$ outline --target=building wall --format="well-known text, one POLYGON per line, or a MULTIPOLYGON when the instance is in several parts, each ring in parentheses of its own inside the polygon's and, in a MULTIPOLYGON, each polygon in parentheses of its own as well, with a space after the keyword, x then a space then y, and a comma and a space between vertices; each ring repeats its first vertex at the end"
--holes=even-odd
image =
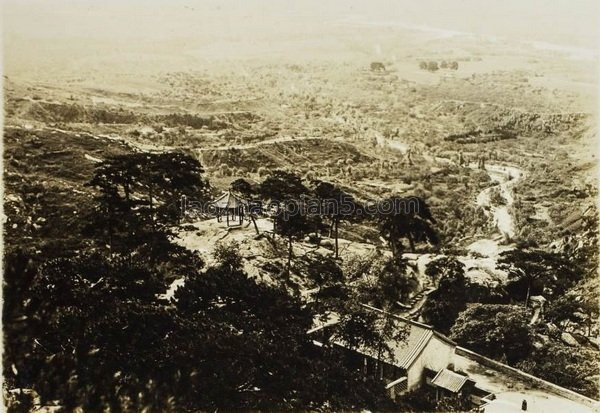
POLYGON ((408 369, 408 390, 413 390, 419 387, 423 380, 424 368, 428 368, 435 371, 448 367, 453 361, 455 346, 445 342, 434 336, 433 336, 427 344, 423 351, 408 369))

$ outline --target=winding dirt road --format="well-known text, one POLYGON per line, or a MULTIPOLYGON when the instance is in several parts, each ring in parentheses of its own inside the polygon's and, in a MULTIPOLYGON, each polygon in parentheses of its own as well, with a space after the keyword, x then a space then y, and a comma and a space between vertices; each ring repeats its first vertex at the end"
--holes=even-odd
MULTIPOLYGON (((475 203, 484 209, 486 214, 492 221, 498 234, 492 238, 482 238, 471 243, 467 248, 470 254, 456 257, 465 265, 466 275, 472 282, 485 283, 497 283, 506 279, 506 273, 497 269, 497 261, 501 253, 515 247, 502 241, 509 241, 515 236, 515 223, 511 212, 514 201, 513 188, 522 177, 524 173, 521 169, 513 166, 490 164, 485 169, 495 184, 481 191, 476 198, 475 203), (497 187, 504 201, 503 205, 493 205, 491 198, 491 193, 497 187)), ((428 279, 424 272, 428 263, 445 255, 439 254, 403 254, 415 266, 421 280, 428 279)), ((425 290, 425 286, 422 282, 424 291, 420 293, 423 297, 409 310, 401 314, 411 318, 418 315, 427 298, 427 294, 430 289, 425 290)), ((468 166, 474 169, 478 166, 473 164, 468 166)))

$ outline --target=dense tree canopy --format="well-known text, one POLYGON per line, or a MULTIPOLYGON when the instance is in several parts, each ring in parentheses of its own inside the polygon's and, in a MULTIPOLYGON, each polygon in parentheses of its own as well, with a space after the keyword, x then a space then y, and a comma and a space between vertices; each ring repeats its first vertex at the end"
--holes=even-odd
POLYGON ((207 328, 206 333, 215 337, 206 339, 203 362, 199 367, 209 369, 198 376, 207 378, 200 390, 213 395, 215 407, 238 408, 288 409, 319 405, 329 400, 340 406, 357 406, 381 398, 382 394, 369 387, 350 396, 342 394, 361 379, 356 373, 346 370, 335 357, 329 358, 319 352, 306 333, 312 326, 313 315, 296 300, 289 296, 286 290, 259 284, 248 276, 230 259, 187 280, 185 285, 176 292, 177 306, 186 320, 201 320, 214 326, 207 328), (337 378, 328 374, 334 372, 338 374, 337 378))
POLYGON ((276 201, 293 200, 298 200, 301 195, 309 194, 309 191, 303 183, 301 178, 293 173, 281 170, 274 170, 260 185, 259 190, 261 195, 265 198, 276 201))
POLYGON ((507 288, 514 298, 524 300, 527 307, 530 295, 543 293, 547 296, 554 296, 562 293, 570 286, 574 285, 581 277, 581 273, 575 265, 560 254, 540 250, 518 249, 512 249, 501 254, 498 266, 508 272, 509 280, 507 288))
POLYGON ((317 290, 315 297, 317 312, 321 307, 322 301, 334 301, 334 303, 326 303, 325 308, 332 304, 333 308, 337 307, 335 302, 347 295, 346 289, 342 286, 345 279, 344 273, 337 263, 333 258, 312 253, 305 256, 302 263, 302 271, 307 277, 316 286, 317 290))
POLYGON ((231 190, 238 193, 244 197, 249 198, 257 191, 252 184, 243 178, 239 178, 231 182, 230 186, 231 190))
POLYGON ((451 330, 451 337, 464 347, 496 359, 505 360, 510 363, 514 363, 524 359, 529 355, 532 349, 532 336, 528 325, 529 319, 529 312, 522 307, 509 305, 473 304, 460 314, 451 330))
MULTIPOLYGON (((4 324, 5 331, 4 376, 9 388, 29 388, 40 394, 42 405, 54 399, 68 410, 80 407, 87 411, 177 411, 258 409, 262 410, 313 409, 325 406, 338 409, 373 408, 390 405, 382 387, 372 378, 364 379, 357 371, 349 370, 337 352, 315 346, 306 332, 313 326, 313 314, 284 288, 258 283, 243 271, 241 258, 235 245, 217 245, 214 253, 215 265, 201 272, 203 261, 194 254, 172 243, 170 228, 178 221, 170 208, 181 194, 202 197, 207 187, 201 176, 202 168, 196 160, 180 154, 135 154, 110 158, 99 164, 90 185, 97 189, 96 208, 90 211, 87 234, 92 242, 76 250, 64 251, 61 258, 45 261, 34 251, 11 251, 6 258, 4 324), (172 279, 182 278, 185 283, 176 290, 174 302, 163 297, 172 279)), ((342 282, 342 274, 334 260, 311 267, 311 276, 323 293, 342 282)), ((291 240, 303 234, 307 227, 304 214, 288 214, 278 227, 281 234, 291 240)))
POLYGON ((433 227, 435 221, 427 204, 423 199, 416 197, 403 198, 394 196, 385 200, 379 205, 378 218, 381 236, 388 241, 394 255, 397 256, 402 252, 402 239, 407 239, 412 252, 415 252, 415 243, 427 241, 436 245, 438 241, 438 237, 433 227))
POLYGON ((287 271, 290 272, 293 254, 293 240, 300 238, 307 234, 311 229, 304 203, 299 201, 289 200, 279 207, 277 213, 274 218, 274 231, 278 234, 287 239, 288 243, 288 254, 287 271))
POLYGON ((324 181, 319 181, 315 188, 315 194, 320 203, 320 214, 330 220, 331 224, 331 228, 335 241, 335 246, 334 250, 336 259, 339 255, 339 248, 338 244, 339 234, 339 227, 340 221, 350 219, 359 216, 359 207, 355 202, 354 198, 335 185, 324 181))
POLYGON ((561 343, 549 343, 541 348, 534 350, 532 354, 525 360, 519 363, 517 367, 531 374, 593 398, 598 398, 598 385, 597 378, 600 373, 600 367, 597 362, 597 352, 586 348, 574 348, 561 343))
POLYGON ((389 310, 395 307, 399 303, 404 303, 412 292, 416 290, 418 286, 418 281, 410 270, 407 259, 391 257, 381 256, 374 258, 367 273, 364 278, 355 285, 359 298, 362 302, 370 304, 376 307, 389 310))
POLYGON ((467 281, 464 274, 465 273, 464 264, 452 257, 444 257, 433 261, 428 264, 425 273, 438 281, 437 289, 430 294, 422 309, 422 314, 426 322, 434 326, 437 330, 447 333, 453 325, 459 313, 466 309, 467 294, 467 281))
POLYGON ((116 156, 109 158, 98 165, 92 178, 88 184, 98 190, 96 206, 87 214, 88 224, 84 235, 90 236, 107 245, 110 250, 120 253, 132 253, 139 249, 151 259, 169 259, 165 256, 172 249, 168 240, 170 233, 169 227, 181 219, 180 200, 183 195, 195 200, 205 199, 209 184, 202 178, 203 168, 197 160, 183 153, 163 153, 157 154, 135 153, 116 156))
POLYGON ((224 248, 215 267, 188 275, 183 286, 176 290, 174 307, 157 298, 167 287, 158 274, 148 268, 144 262, 133 262, 128 259, 107 259, 100 255, 74 257, 51 261, 36 268, 21 255, 15 255, 9 261, 8 279, 26 300, 20 303, 13 302, 4 316, 5 328, 10 329, 5 356, 12 362, 4 368, 5 378, 12 387, 34 388, 44 400, 58 400, 70 410, 80 405, 87 411, 114 410, 134 410, 171 411, 229 409, 277 409, 315 408, 327 402, 339 408, 357 408, 385 403, 384 391, 375 384, 365 386, 359 373, 345 368, 342 360, 317 348, 306 333, 312 327, 313 315, 284 289, 259 284, 244 273, 233 249, 224 248))

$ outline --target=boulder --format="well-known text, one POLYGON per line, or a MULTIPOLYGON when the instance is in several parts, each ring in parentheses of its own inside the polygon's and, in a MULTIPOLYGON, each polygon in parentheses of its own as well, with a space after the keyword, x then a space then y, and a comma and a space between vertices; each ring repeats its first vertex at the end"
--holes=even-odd
POLYGON ((587 337, 587 340, 598 349, 600 349, 600 339, 596 337, 587 337))
POLYGON ((550 337, 546 335, 540 334, 537 336, 540 340, 540 341, 546 344, 550 342, 550 337))
POLYGON ((533 347, 537 350, 542 350, 540 349, 544 348, 544 343, 543 343, 539 341, 534 341, 533 343, 533 347))
POLYGON ((319 245, 322 247, 330 249, 333 249, 334 247, 334 241, 330 239, 322 239, 319 245))
POLYGON ((550 341, 550 340, 549 336, 541 334, 536 334, 535 338, 534 339, 533 346, 538 350, 540 350, 546 346, 550 341))
POLYGON ((553 336, 559 334, 560 330, 559 329, 555 324, 551 323, 547 323, 548 334, 553 335, 553 336))
POLYGON ((561 340, 566 344, 570 346, 579 346, 579 344, 577 340, 569 333, 565 332, 564 331, 561 335, 561 340))
POLYGON ((540 343, 544 345, 548 344, 550 342, 550 338, 548 335, 542 334, 536 334, 535 339, 535 341, 540 343))
POLYGON ((547 300, 542 296, 540 295, 535 295, 530 297, 530 301, 533 307, 543 307, 547 300))

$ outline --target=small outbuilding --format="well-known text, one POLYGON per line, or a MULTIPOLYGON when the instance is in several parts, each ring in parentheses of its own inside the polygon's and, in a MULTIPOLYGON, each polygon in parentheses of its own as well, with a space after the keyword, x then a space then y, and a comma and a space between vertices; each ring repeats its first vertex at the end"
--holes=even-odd
POLYGON ((476 383, 467 376, 457 373, 446 368, 442 368, 431 381, 431 385, 436 388, 436 401, 447 395, 459 396, 460 397, 469 397, 476 383))

